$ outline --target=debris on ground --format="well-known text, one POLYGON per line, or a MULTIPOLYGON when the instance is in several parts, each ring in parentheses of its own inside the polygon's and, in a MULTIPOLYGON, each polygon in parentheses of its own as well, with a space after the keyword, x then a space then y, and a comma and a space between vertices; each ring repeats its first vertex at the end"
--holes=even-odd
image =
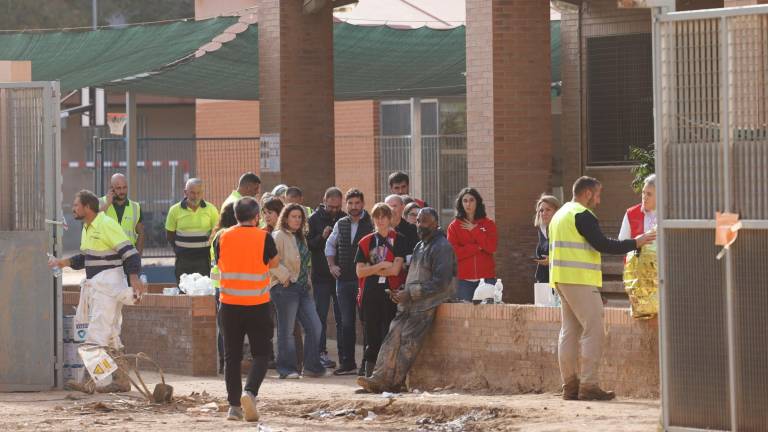
POLYGON ((495 419, 498 415, 497 410, 493 410, 475 411, 471 412, 449 421, 442 421, 434 419, 431 417, 423 417, 416 422, 418 426, 418 431, 453 432, 461 432, 467 430, 475 422, 481 422, 495 419))
POLYGON ((109 412, 183 412, 189 414, 208 414, 226 411, 228 406, 224 398, 214 397, 203 391, 202 393, 193 392, 186 396, 176 396, 170 403, 158 404, 148 402, 145 398, 127 394, 110 394, 109 399, 89 402, 76 402, 71 406, 62 409, 62 410, 81 415, 95 414, 109 412))

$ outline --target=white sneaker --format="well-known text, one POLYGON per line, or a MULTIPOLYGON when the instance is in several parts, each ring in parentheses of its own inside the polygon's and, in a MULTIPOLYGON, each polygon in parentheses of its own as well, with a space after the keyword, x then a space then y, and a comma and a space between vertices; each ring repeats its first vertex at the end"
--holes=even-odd
POLYGON ((243 411, 241 407, 230 406, 228 413, 227 420, 239 421, 243 420, 243 411))
POLYGON ((245 391, 241 398, 241 405, 245 421, 250 422, 254 422, 259 420, 259 415, 256 406, 257 400, 256 396, 249 391, 245 391))

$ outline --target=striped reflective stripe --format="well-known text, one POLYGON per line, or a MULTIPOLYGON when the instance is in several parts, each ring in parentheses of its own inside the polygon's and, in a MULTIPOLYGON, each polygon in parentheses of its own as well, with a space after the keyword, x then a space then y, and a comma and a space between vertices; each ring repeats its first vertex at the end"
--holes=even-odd
POLYGON ((124 247, 129 246, 133 246, 133 244, 129 241, 125 241, 115 245, 115 250, 119 250, 124 247))
POLYGON ((256 281, 263 281, 269 278, 268 274, 262 274, 240 273, 228 273, 220 273, 220 280, 229 279, 235 280, 256 281))
POLYGON ((133 255, 139 254, 137 250, 132 248, 123 254, 123 258, 127 258, 133 255))
POLYGON ((188 242, 176 240, 175 242, 176 246, 180 247, 189 248, 206 248, 210 246, 210 242, 209 241, 201 242, 188 242))
POLYGON ((177 230, 176 233, 177 236, 190 237, 199 237, 203 236, 207 237, 210 236, 210 231, 185 231, 177 230))
POLYGON ((594 264, 575 261, 554 260, 550 263, 556 267, 565 267, 582 269, 587 270, 601 271, 601 264, 594 264))
POLYGON ((85 249, 81 251, 83 252, 83 254, 100 257, 115 256, 120 256, 114 251, 116 250, 98 251, 90 249, 85 249))
POLYGON ((265 294, 269 292, 271 288, 267 287, 260 289, 250 289, 252 290, 244 289, 239 289, 227 288, 222 286, 220 289, 221 293, 228 295, 239 297, 260 296, 265 294))
POLYGON ((578 249, 593 251, 596 250, 588 243, 575 242, 565 241, 554 241, 552 245, 556 248, 558 247, 578 249))
POLYGON ((85 262, 85 266, 87 267, 92 266, 120 266, 124 263, 121 259, 111 260, 90 260, 86 258, 85 262))

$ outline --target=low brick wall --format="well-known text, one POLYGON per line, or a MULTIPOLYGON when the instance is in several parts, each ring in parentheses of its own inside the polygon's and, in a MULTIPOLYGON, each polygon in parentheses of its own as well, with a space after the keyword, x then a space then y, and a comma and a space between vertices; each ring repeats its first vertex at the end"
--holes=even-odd
MULTIPOLYGON (((165 372, 197 376, 212 376, 217 374, 215 300, 213 296, 168 296, 150 294, 143 296, 141 304, 123 307, 122 340, 128 353, 144 352, 159 363, 165 372)), ((80 292, 64 292, 65 314, 75 313, 72 307, 77 305, 80 292)))
MULTIPOLYGON (((436 320, 409 378, 409 384, 414 388, 427 389, 451 385, 463 390, 488 390, 508 393, 551 392, 559 390, 561 382, 557 360, 557 343, 560 326, 560 309, 520 305, 492 305, 444 304, 439 307, 436 320)), ((606 336, 603 359, 600 370, 600 382, 603 387, 615 390, 619 396, 654 398, 659 397, 658 328, 656 320, 644 321, 631 319, 626 309, 605 308, 606 336)))

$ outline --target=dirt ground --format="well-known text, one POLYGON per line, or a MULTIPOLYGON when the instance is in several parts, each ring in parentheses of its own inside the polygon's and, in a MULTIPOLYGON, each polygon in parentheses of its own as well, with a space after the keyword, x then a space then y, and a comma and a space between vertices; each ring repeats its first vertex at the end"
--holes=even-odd
MULTIPOLYGON (((609 402, 564 401, 554 394, 505 395, 475 394, 458 394, 451 390, 432 389, 405 394, 389 395, 356 394, 355 377, 331 377, 315 379, 279 380, 271 370, 261 390, 259 406, 261 418, 259 423, 232 422, 226 420, 226 393, 222 377, 203 378, 171 375, 165 378, 174 388, 175 401, 171 405, 153 406, 142 401, 137 391, 125 394, 90 395, 67 391, 54 391, 38 393, 0 393, 0 430, 43 430, 50 431, 109 430, 137 430, 170 431, 190 430, 213 431, 225 427, 229 430, 282 431, 433 431, 448 432, 471 431, 655 431, 659 416, 659 402, 654 400, 620 400, 609 402)), ((158 379, 153 374, 143 373, 150 389, 158 379)))

